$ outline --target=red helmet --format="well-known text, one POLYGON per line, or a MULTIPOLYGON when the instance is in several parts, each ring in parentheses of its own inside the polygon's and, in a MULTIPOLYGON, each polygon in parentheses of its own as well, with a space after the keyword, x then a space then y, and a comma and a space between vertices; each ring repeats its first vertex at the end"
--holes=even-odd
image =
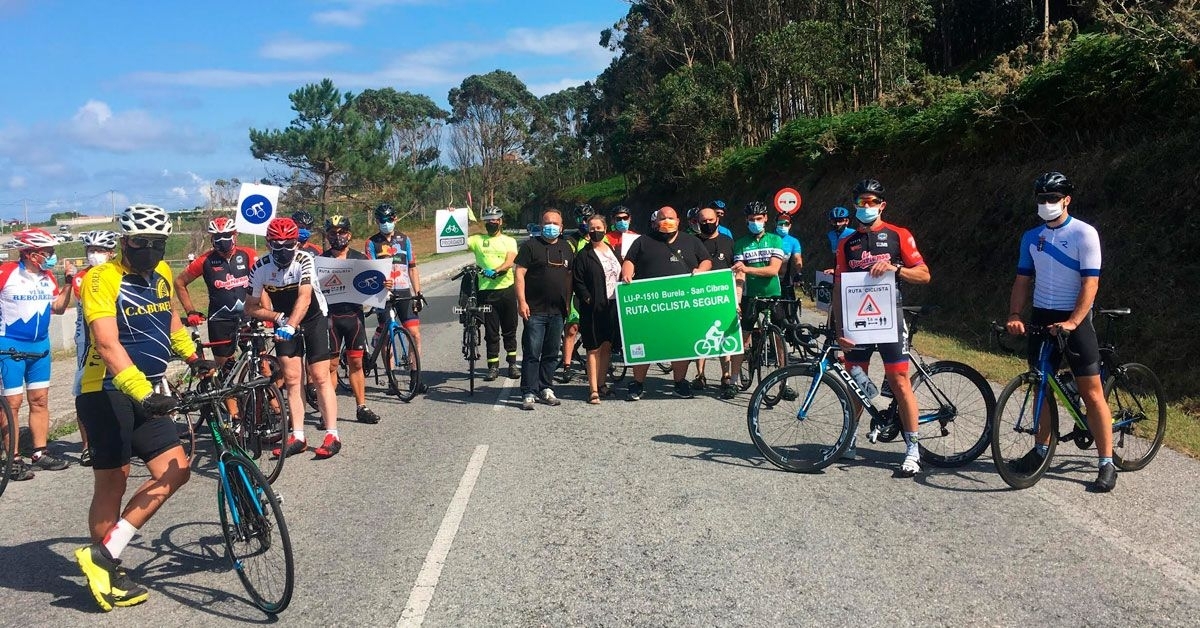
POLYGON ((221 216, 209 221, 207 229, 208 233, 213 234, 232 234, 236 233, 236 224, 234 220, 228 217, 221 216))
POLYGON ((294 220, 288 217, 278 217, 271 220, 268 224, 266 236, 267 240, 295 240, 299 238, 299 229, 294 220))
POLYGON ((59 244, 58 240, 52 235, 44 230, 37 228, 31 228, 13 234, 15 247, 19 249, 44 248, 52 248, 59 244))

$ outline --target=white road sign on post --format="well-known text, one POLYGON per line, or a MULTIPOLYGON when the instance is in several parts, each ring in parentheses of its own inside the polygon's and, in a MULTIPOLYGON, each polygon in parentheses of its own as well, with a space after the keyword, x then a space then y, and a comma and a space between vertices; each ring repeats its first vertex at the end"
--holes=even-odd
POLYGON ((248 183, 242 183, 239 196, 238 209, 235 220, 236 226, 239 232, 266 236, 268 222, 275 216, 277 207, 280 188, 276 186, 248 183))
POLYGON ((841 302, 843 335, 857 345, 892 343, 899 341, 899 331, 896 277, 895 272, 889 272, 878 278, 873 278, 867 272, 841 273, 841 302))
POLYGON ((436 252, 441 253, 467 250, 467 240, 468 208, 437 209, 435 222, 436 246, 436 252))

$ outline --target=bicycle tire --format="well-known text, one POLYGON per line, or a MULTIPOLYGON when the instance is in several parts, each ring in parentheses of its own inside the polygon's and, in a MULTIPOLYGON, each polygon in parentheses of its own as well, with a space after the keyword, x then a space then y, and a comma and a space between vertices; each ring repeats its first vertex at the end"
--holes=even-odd
POLYGON ((762 344, 762 334, 752 332, 750 338, 750 346, 748 350, 744 351, 743 358, 739 367, 739 387, 742 392, 750 389, 757 375, 761 382, 762 344))
POLYGON ((464 350, 468 364, 469 394, 473 395, 475 387, 475 369, 478 358, 479 332, 477 321, 478 319, 470 317, 464 329, 464 350))
POLYGON ((1037 373, 1027 373, 1016 377, 1007 384, 998 398, 992 427, 991 448, 993 460, 999 474, 1006 484, 1015 489, 1023 489, 1035 485, 1049 467, 1058 442, 1058 410, 1048 387, 1046 404, 1051 436, 1047 452, 1040 465, 1025 474, 1014 468, 1012 463, 1027 454, 1036 445, 1036 432, 1032 430, 1032 407, 1039 384, 1037 373))
POLYGON ((279 501, 263 474, 254 464, 235 454, 226 454, 218 488, 219 515, 228 557, 255 606, 267 613, 279 613, 286 609, 290 602, 294 588, 294 558, 286 523, 279 501), (275 583, 270 563, 282 559, 282 582, 275 583), (236 522, 231 521, 231 507, 237 510, 236 522), (273 581, 258 582, 260 574, 273 581), (274 558, 274 549, 283 552, 279 558, 274 558))
POLYGON ((196 434, 196 428, 201 422, 199 416, 194 417, 187 413, 175 413, 172 417, 181 446, 184 450, 185 456, 190 466, 195 454, 196 434))
POLYGON ((1166 427, 1166 404, 1160 380, 1150 368, 1140 363, 1127 363, 1118 367, 1105 383, 1104 391, 1115 426, 1113 437, 1113 462, 1121 471, 1134 471, 1142 469, 1153 460, 1162 445, 1166 427))
POLYGON ((19 425, 14 419, 10 405, 6 399, 0 399, 0 406, 4 423, 0 428, 0 496, 3 494, 10 480, 16 459, 19 436, 19 425))
POLYGON ((996 401, 990 384, 978 371, 963 363, 952 361, 939 361, 927 365, 928 381, 919 369, 913 374, 911 384, 918 403, 919 417, 933 412, 938 418, 918 425, 918 446, 921 452, 921 459, 936 467, 949 468, 963 466, 977 459, 990 446, 991 432, 991 421, 995 411, 996 401))
POLYGON ((390 388, 402 402, 411 402, 418 393, 420 385, 420 367, 414 339, 409 331, 401 326, 395 326, 389 335, 389 342, 385 345, 383 353, 387 368, 387 376, 390 388))
MULTIPOLYGON (((668 362, 656 362, 655 365, 660 371, 663 374, 669 374, 673 372, 673 367, 672 363, 668 362)), ((742 389, 745 390, 745 388, 742 389)))
MULTIPOLYGON (((764 371, 771 373, 787 365, 787 359, 782 337, 776 329, 770 328, 762 336, 762 344, 760 348, 761 364, 757 370, 761 386, 764 371)), ((781 381, 778 386, 768 389, 764 389, 763 402, 772 406, 779 402, 787 386, 786 381, 781 381)))
POLYGON ((827 372, 817 373, 817 364, 801 364, 783 368, 767 375, 752 395, 747 410, 747 426, 751 439, 764 458, 776 467, 791 472, 814 473, 832 464, 850 445, 857 422, 851 410, 849 393, 834 374, 827 372), (798 398, 790 402, 766 406, 763 402, 763 390, 789 381, 794 382, 799 393, 798 398), (799 411, 803 405, 815 377, 819 377, 807 414, 803 419, 798 418, 799 411), (788 431, 797 435, 789 438, 783 437, 788 431), (797 433, 803 429, 803 438, 797 433), (787 440, 786 445, 776 443, 787 440))
POLYGON ((274 483, 280 475, 286 456, 273 457, 270 453, 274 446, 284 442, 290 429, 289 410, 281 392, 274 384, 269 383, 247 390, 242 396, 240 423, 243 434, 244 450, 259 467, 270 483, 274 483))

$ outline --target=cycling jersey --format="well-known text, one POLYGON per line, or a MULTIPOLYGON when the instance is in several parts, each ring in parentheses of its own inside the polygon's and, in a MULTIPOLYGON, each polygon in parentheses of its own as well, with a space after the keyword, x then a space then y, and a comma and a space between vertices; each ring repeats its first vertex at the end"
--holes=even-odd
POLYGON ((1083 277, 1099 277, 1101 270, 1101 250, 1099 237, 1095 227, 1069 216, 1062 225, 1052 228, 1044 224, 1028 231, 1022 237, 1018 271, 1018 275, 1036 278, 1033 294, 1033 307, 1038 308, 1063 311, 1074 311, 1083 277))
MULTIPOLYGON (((751 234, 742 237, 735 241, 733 249, 735 263, 740 262, 749 267, 760 268, 768 266, 772 259, 787 261, 783 248, 782 238, 772 233, 764 233, 757 237, 751 234)), ((767 277, 754 276, 746 274, 744 296, 753 297, 772 297, 781 295, 781 286, 778 274, 767 277)))
POLYGON ((61 291, 52 273, 45 271, 39 274, 28 272, 23 261, 0 263, 0 336, 19 341, 43 341, 49 339, 49 325, 53 302, 61 291))
MULTIPOLYGON (((873 265, 881 261, 910 268, 924 265, 924 261, 911 234, 908 230, 880 220, 866 232, 856 232, 839 242, 835 272, 835 281, 843 273, 855 273, 868 272, 873 265)), ((901 294, 897 290, 897 304, 901 299, 901 294)))
MULTIPOLYGON (((121 261, 112 261, 88 270, 81 292, 81 302, 85 321, 88 325, 102 318, 115 318, 120 342, 137 368, 154 384, 161 378, 173 354, 170 336, 173 313, 172 305, 173 283, 172 273, 165 262, 160 262, 147 278, 140 274, 129 271, 121 261)), ((86 354, 79 379, 81 393, 117 390, 90 333, 86 333, 86 354)))
POLYGON ((734 237, 731 230, 723 225, 718 224, 718 228, 717 229, 719 234, 726 236, 732 240, 734 237))
POLYGON ((606 235, 606 241, 613 250, 618 252, 619 257, 623 260, 631 245, 640 235, 631 229, 624 232, 613 230, 609 231, 606 235))
POLYGON ((219 320, 235 320, 240 319, 244 310, 245 300, 249 293, 250 272, 256 261, 256 254, 253 249, 238 246, 232 250, 228 259, 214 250, 210 250, 191 262, 185 269, 185 273, 193 277, 202 277, 208 289, 209 301, 207 318, 219 320))
POLYGON ((315 257, 320 256, 323 252, 320 246, 309 240, 309 241, 299 244, 299 250, 307 252, 315 257))
POLYGON ((403 296, 410 296, 412 287, 409 268, 417 265, 412 249, 411 239, 401 233, 395 233, 388 235, 377 233, 369 238, 366 242, 365 253, 368 259, 385 259, 389 257, 392 259, 392 269, 393 291, 399 293, 403 296))
POLYGON ((856 230, 847 226, 840 231, 834 230, 830 230, 827 234, 830 244, 832 252, 836 254, 838 245, 840 241, 856 232, 856 230))
MULTIPOLYGON (((483 269, 495 269, 504 263, 509 253, 516 254, 518 249, 516 241, 512 237, 502 234, 498 234, 494 236, 476 234, 468 237, 467 243, 468 247, 475 255, 476 264, 483 269)), ((514 273, 511 267, 508 271, 493 278, 488 278, 480 274, 478 278, 478 290, 498 290, 507 288, 514 285, 514 273)))
POLYGON ((793 256, 802 255, 802 247, 799 240, 790 235, 780 236, 783 244, 784 260, 781 276, 783 285, 790 286, 798 282, 798 278, 793 272, 793 264, 792 260, 793 256))
POLYGON ((328 313, 327 305, 316 278, 315 263, 312 256, 303 251, 297 251, 293 260, 286 268, 278 268, 271 255, 265 255, 259 259, 252 269, 250 284, 251 295, 260 298, 264 291, 268 294, 273 310, 290 316, 298 297, 300 285, 312 285, 312 299, 301 321, 289 321, 294 327, 328 313))

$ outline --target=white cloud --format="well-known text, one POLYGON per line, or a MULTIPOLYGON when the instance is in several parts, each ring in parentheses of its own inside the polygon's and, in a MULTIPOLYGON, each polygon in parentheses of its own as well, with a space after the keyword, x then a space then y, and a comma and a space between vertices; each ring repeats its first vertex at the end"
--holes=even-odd
POLYGON ((264 44, 259 51, 260 56, 270 59, 290 61, 311 61, 349 51, 352 46, 341 42, 305 40, 288 37, 284 37, 264 44))
POLYGON ((83 146, 121 153, 126 153, 149 147, 164 141, 170 132, 170 124, 163 120, 156 119, 145 111, 135 110, 114 114, 108 104, 97 100, 88 100, 64 126, 65 133, 83 146))
POLYGON ((9 178, 8 187, 14 190, 24 188, 26 185, 26 177, 19 175, 14 175, 9 178))
POLYGON ((313 14, 311 18, 313 22, 321 25, 354 28, 361 27, 365 22, 366 16, 365 11, 353 10, 332 10, 328 11, 324 11, 313 14))
POLYGON ((170 189, 170 193, 175 196, 182 200, 188 200, 190 193, 186 188, 182 187, 174 187, 170 189))
POLYGON ((528 89, 534 95, 540 97, 561 91, 565 89, 582 85, 586 82, 587 79, 564 78, 559 80, 546 83, 529 84, 528 89))

